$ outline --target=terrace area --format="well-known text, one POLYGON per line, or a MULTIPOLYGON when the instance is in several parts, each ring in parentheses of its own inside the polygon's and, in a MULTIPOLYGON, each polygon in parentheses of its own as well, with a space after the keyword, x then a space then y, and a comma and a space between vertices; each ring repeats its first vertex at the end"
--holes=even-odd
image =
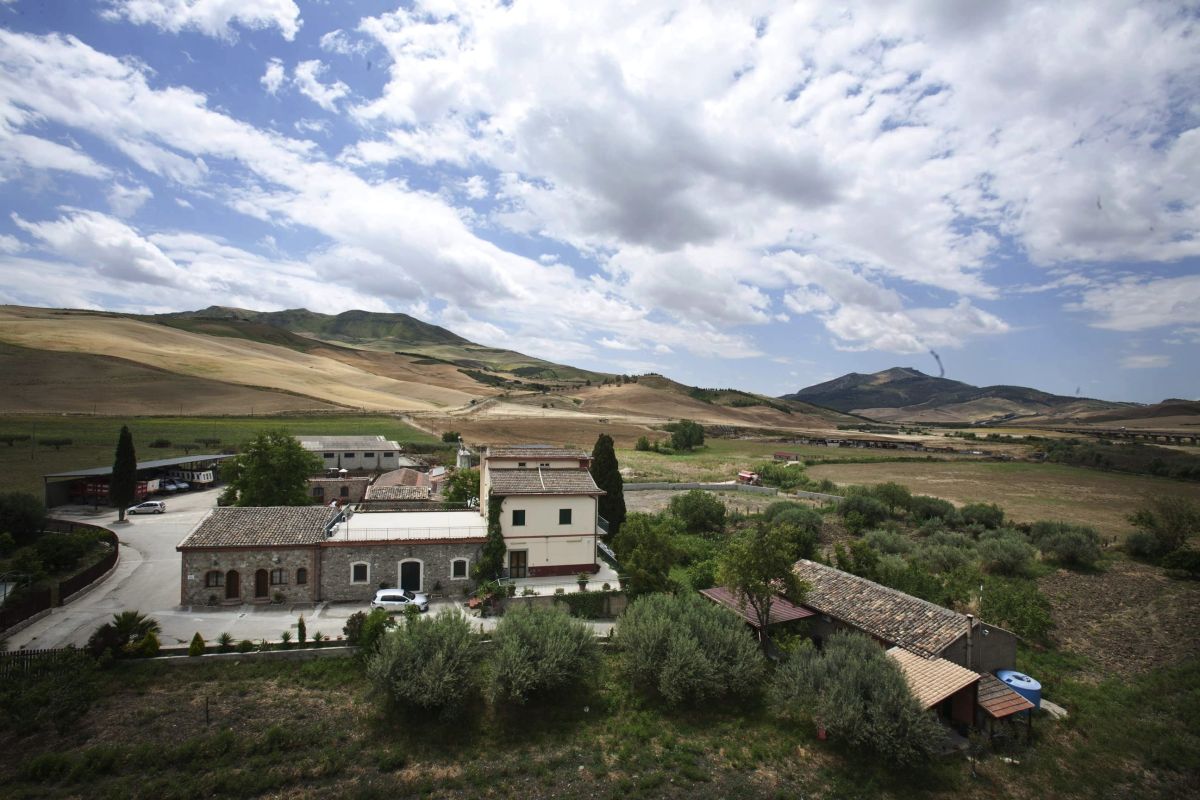
POLYGON ((477 510, 439 510, 435 511, 412 511, 362 512, 351 514, 349 518, 332 525, 328 541, 441 541, 482 540, 486 537, 487 523, 477 510))

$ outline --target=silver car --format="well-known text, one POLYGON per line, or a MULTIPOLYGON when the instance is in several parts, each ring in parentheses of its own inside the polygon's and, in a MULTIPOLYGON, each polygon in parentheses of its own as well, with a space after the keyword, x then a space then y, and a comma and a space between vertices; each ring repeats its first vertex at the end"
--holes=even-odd
POLYGON ((414 606, 421 612, 427 611, 429 607, 429 600, 425 594, 401 589, 381 589, 376 594, 374 600, 370 603, 372 609, 383 609, 390 612, 402 611, 409 606, 414 606))
POLYGON ((126 513, 131 515, 134 514, 150 513, 159 514, 164 513, 166 509, 166 504, 162 501, 146 501, 127 509, 126 513))

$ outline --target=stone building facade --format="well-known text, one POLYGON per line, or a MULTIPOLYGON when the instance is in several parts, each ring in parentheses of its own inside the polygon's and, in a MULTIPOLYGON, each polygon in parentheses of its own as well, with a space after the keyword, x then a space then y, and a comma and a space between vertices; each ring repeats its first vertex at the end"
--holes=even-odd
POLYGON ((456 540, 444 542, 431 541, 382 543, 332 542, 321 548, 322 561, 320 595, 324 601, 353 601, 370 599, 378 588, 391 588, 399 586, 428 594, 462 598, 463 589, 471 590, 475 586, 470 577, 472 567, 479 558, 483 540, 456 540), (355 574, 354 565, 366 565, 366 575, 355 574))

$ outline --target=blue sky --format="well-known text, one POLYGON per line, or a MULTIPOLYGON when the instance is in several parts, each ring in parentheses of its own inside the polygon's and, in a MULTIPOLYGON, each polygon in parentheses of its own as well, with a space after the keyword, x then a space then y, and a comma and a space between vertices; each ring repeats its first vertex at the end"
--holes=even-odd
POLYGON ((0 1, 0 303, 154 312, 220 306, 404 311, 479 341, 577 365, 618 372, 658 371, 689 383, 783 393, 845 373, 909 365, 937 374, 931 349, 941 354, 947 376, 977 384, 1024 384, 1054 392, 1147 402, 1200 395, 1200 58, 1196 3, 865 2, 834 8, 822 3, 676 3, 294 2, 290 0, 114 0, 98 3, 0 1))

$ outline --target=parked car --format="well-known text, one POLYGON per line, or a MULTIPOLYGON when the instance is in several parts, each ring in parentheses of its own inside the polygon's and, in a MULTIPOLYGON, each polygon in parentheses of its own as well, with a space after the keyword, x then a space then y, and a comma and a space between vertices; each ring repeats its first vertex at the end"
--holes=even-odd
POLYGON ((172 492, 185 491, 191 488, 189 483, 173 478, 163 478, 160 482, 160 491, 172 492))
POLYGON ((131 507, 126 510, 127 515, 149 513, 160 514, 165 512, 166 508, 165 502, 155 500, 153 501, 146 501, 131 507))
POLYGON ((374 599, 370 604, 372 609, 383 609, 390 612, 403 611, 407 606, 414 605, 421 612, 427 611, 429 606, 428 597, 424 594, 401 589, 382 589, 377 592, 374 599))

